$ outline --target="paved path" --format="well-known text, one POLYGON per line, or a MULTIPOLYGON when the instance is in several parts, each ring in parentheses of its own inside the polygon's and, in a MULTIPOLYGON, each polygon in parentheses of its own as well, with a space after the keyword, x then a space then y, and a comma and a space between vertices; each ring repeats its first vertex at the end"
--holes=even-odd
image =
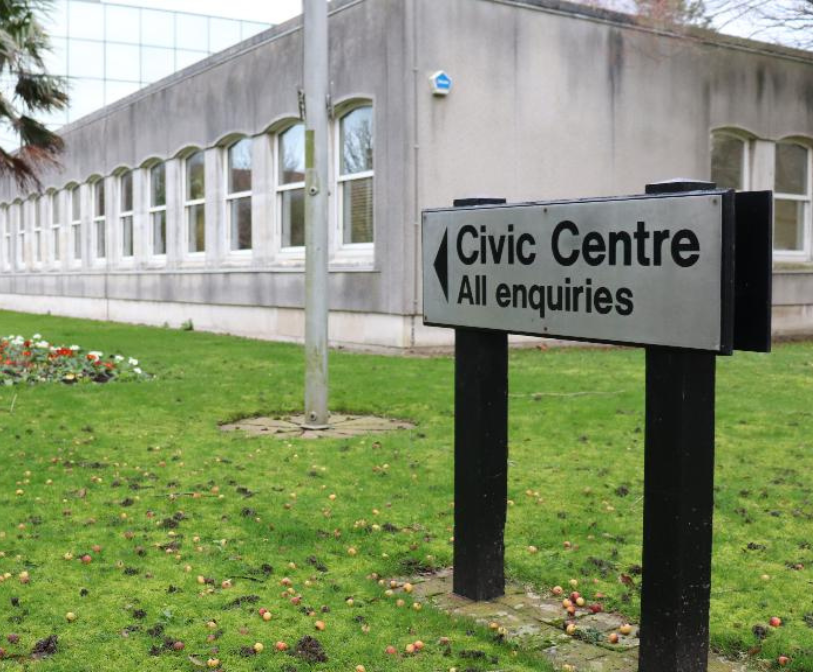
MULTIPOLYGON (((570 620, 576 624, 575 634, 569 636, 564 630, 568 616, 562 605, 561 598, 536 594, 517 584, 508 585, 504 596, 493 601, 475 602, 452 593, 452 574, 450 570, 431 576, 410 578, 414 596, 454 615, 473 619, 479 623, 497 629, 509 639, 518 642, 523 649, 535 651, 552 662, 555 669, 573 672, 636 672, 638 653, 638 626, 634 624, 628 636, 620 634, 619 629, 624 622, 620 615, 602 612, 594 614, 581 607, 570 620), (612 645, 608 639, 611 633, 618 634, 618 642, 612 645)), ((710 655, 708 672, 745 672, 750 669, 745 663, 727 660, 715 655, 710 655)))

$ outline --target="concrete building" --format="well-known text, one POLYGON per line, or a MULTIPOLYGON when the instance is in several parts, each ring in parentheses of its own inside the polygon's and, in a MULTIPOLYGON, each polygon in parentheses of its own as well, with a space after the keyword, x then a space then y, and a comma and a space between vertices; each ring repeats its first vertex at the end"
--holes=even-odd
MULTIPOLYGON (((775 328, 780 333, 813 332, 812 206, 813 54, 702 32, 671 34, 642 26, 627 16, 549 0, 335 0, 330 17, 333 160, 331 178, 330 331, 333 344, 401 348, 448 344, 452 333, 421 325, 420 210, 450 205, 454 198, 486 194, 517 201, 640 193, 646 183, 675 177, 716 178, 723 186, 776 190, 775 328), (430 75, 442 70, 454 81, 447 96, 434 95, 430 75)), ((303 61, 301 19, 291 20, 185 69, 66 127, 63 166, 44 176, 44 194, 19 193, 8 181, 0 189, 0 307, 153 324, 193 322, 196 328, 293 341, 303 339, 304 256, 302 226, 304 148, 299 103, 303 61)))

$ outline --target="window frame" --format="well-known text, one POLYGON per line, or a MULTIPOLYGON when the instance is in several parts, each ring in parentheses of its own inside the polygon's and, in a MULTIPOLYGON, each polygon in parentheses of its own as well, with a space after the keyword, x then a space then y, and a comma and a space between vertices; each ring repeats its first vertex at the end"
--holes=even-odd
POLYGON ((206 150, 194 148, 182 157, 181 186, 183 217, 183 256, 190 261, 200 261, 205 258, 209 241, 207 239, 207 228, 206 203, 207 199, 206 184, 206 150), (203 160, 203 198, 188 199, 189 173, 189 160, 200 154, 203 160), (204 224, 203 249, 191 251, 190 247, 192 227, 190 219, 192 207, 203 206, 204 224))
POLYGON ((376 107, 373 100, 364 98, 349 101, 337 106, 336 119, 334 126, 334 170, 336 221, 335 230, 336 242, 335 246, 340 256, 350 261, 368 261, 375 250, 376 229, 375 206, 375 164, 375 135, 376 131, 375 116, 376 107), (343 155, 344 151, 342 125, 345 119, 356 110, 364 107, 369 107, 371 112, 372 126, 373 169, 356 173, 342 174, 343 155), (370 178, 372 182, 373 205, 373 216, 372 241, 358 242, 345 242, 344 235, 344 185, 351 182, 370 178))
POLYGON ((91 258, 94 264, 102 264, 107 263, 108 255, 108 237, 106 212, 107 206, 107 196, 104 176, 89 182, 91 195, 91 258), (97 212, 97 201, 98 191, 101 186, 102 196, 102 209, 101 213, 97 212), (102 234, 101 239, 101 248, 104 254, 99 254, 100 248, 100 231, 102 234))
POLYGON ((69 216, 70 227, 69 236, 70 265, 74 267, 81 266, 83 261, 82 236, 82 216, 83 212, 82 201, 82 184, 75 184, 67 189, 70 201, 69 216), (76 206, 78 203, 78 218, 75 218, 76 206))
POLYGON ((122 264, 134 264, 135 252, 135 170, 123 167, 116 175, 116 193, 118 233, 118 259, 122 264), (130 183, 130 209, 126 211, 124 202, 125 186, 124 181, 129 178, 130 183), (127 255, 125 248, 125 221, 129 219, 130 251, 127 255))
POLYGON ((243 136, 234 140, 224 147, 224 168, 223 175, 224 181, 225 225, 224 229, 225 239, 225 249, 228 256, 234 258, 244 258, 253 256, 255 246, 253 206, 253 194, 255 182, 255 170, 253 156, 255 138, 248 136, 243 136), (251 160, 251 189, 238 192, 229 192, 229 186, 231 167, 231 150, 243 141, 248 141, 251 160), (250 216, 250 247, 241 249, 233 247, 234 238, 232 234, 232 203, 242 199, 248 199, 250 216))
POLYGON ((12 270, 11 257, 11 235, 10 212, 10 205, 3 203, 0 207, 0 248, 0 269, 5 272, 9 272, 12 270))
POLYGON ((146 166, 147 202, 147 208, 149 232, 149 256, 154 262, 165 263, 167 258, 168 240, 167 179, 167 165, 165 160, 153 162, 146 166), (163 170, 163 205, 157 205, 153 204, 153 182, 154 178, 153 171, 160 166, 163 170), (163 213, 163 220, 164 248, 162 252, 156 252, 155 224, 154 219, 159 213, 163 213))
POLYGON ((48 193, 49 199, 49 216, 50 250, 49 256, 51 265, 54 269, 60 267, 63 259, 62 230, 63 225, 62 216, 62 192, 58 190, 54 190, 48 193))
MULTIPOLYGON (((805 150, 806 156, 806 171, 805 194, 795 194, 776 191, 776 183, 774 183, 774 216, 776 212, 776 201, 788 201, 803 204, 802 231, 802 245, 801 250, 783 249, 772 247, 774 258, 781 261, 806 261, 810 259, 813 246, 813 148, 808 144, 792 139, 785 139, 775 142, 775 148, 782 144, 796 146, 805 150)), ((776 157, 774 163, 774 181, 776 181, 776 157)))
POLYGON ((25 249, 26 239, 26 225, 27 221, 26 212, 26 201, 20 201, 15 209, 16 211, 16 226, 15 234, 16 238, 15 261, 15 266, 18 271, 26 271, 25 249))
POLYGON ((31 253, 31 264, 33 269, 38 270, 42 268, 44 255, 43 242, 43 235, 41 204, 41 197, 34 196, 29 199, 31 214, 31 242, 32 246, 31 253))
POLYGON ((302 126, 304 132, 306 127, 304 121, 296 120, 281 128, 276 132, 273 145, 274 155, 274 168, 275 210, 277 225, 278 252, 279 256, 304 260, 305 254, 305 225, 303 220, 303 245, 285 245, 284 197, 286 192, 301 190, 305 198, 306 178, 303 172, 303 181, 284 184, 282 182, 283 173, 281 165, 283 136, 297 126, 302 126))

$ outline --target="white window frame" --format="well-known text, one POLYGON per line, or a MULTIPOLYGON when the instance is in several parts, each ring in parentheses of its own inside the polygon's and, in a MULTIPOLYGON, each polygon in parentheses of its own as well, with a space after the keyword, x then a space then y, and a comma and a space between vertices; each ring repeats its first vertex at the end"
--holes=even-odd
POLYGON ((184 230, 183 245, 184 255, 187 259, 199 261, 204 259, 206 255, 206 250, 209 244, 206 234, 207 233, 205 204, 206 206, 206 152, 202 149, 195 149, 184 156, 182 163, 182 169, 181 190, 183 202, 183 226, 184 230), (203 198, 187 200, 188 192, 188 164, 189 160, 198 154, 202 155, 203 160, 204 182, 203 198), (190 219, 191 211, 193 206, 204 206, 204 245, 202 250, 194 251, 190 251, 190 246, 191 224, 190 219))
POLYGON ((32 245, 31 256, 32 268, 37 270, 42 267, 44 253, 41 203, 41 199, 38 195, 30 199, 30 203, 32 227, 32 245))
POLYGON ((81 266, 83 260, 82 239, 82 184, 75 184, 67 190, 68 195, 69 205, 68 212, 70 224, 69 239, 69 262, 71 266, 76 267, 81 266), (75 210, 78 203, 78 218, 74 217, 75 210))
POLYGON ((224 173, 225 215, 224 219, 225 249, 228 256, 236 259, 251 257, 256 243, 255 236, 255 226, 253 208, 253 192, 255 181, 255 169, 253 155, 255 139, 248 136, 244 136, 235 140, 224 147, 223 159, 225 168, 224 173), (229 188, 230 165, 229 156, 232 148, 244 140, 249 140, 252 158, 251 167, 251 175, 252 189, 245 191, 230 193, 229 188), (249 198, 252 213, 251 222, 251 247, 244 249, 233 249, 232 245, 233 241, 232 234, 231 207, 232 202, 245 198, 249 198))
POLYGON ((63 258, 62 231, 63 225, 63 211, 62 192, 58 191, 53 191, 48 194, 49 198, 50 244, 50 262, 52 267, 57 268, 60 266, 63 258))
POLYGON ((779 200, 796 202, 804 205, 802 228, 802 250, 784 250, 774 248, 773 252, 775 260, 782 261, 806 261, 810 260, 813 247, 813 233, 811 223, 813 215, 813 149, 809 145, 791 140, 784 140, 776 143, 777 146, 781 144, 795 145, 804 149, 806 153, 806 194, 791 194, 774 191, 774 202, 779 200))
POLYGON ((3 204, 0 207, 0 243, 2 246, 2 250, 0 250, 0 269, 8 273, 11 269, 11 243, 10 220, 10 206, 3 204))
POLYGON ((167 166, 165 161, 157 161, 147 166, 146 171, 148 224, 149 228, 149 256, 154 262, 165 263, 167 258, 168 238, 168 231, 169 225, 167 217, 167 166), (164 180, 164 184, 163 205, 153 205, 153 170, 160 166, 163 166, 164 180), (154 216, 163 212, 164 220, 164 252, 156 252, 155 246, 156 245, 154 216))
POLYGON ((334 157, 336 224, 334 229, 337 253, 334 260, 340 263, 344 262, 355 263, 372 261, 375 247, 376 220, 375 215, 375 167, 376 163, 375 152, 375 135, 376 131, 374 102, 370 99, 360 99, 339 106, 334 127, 334 157), (342 174, 343 147, 342 138, 342 124, 345 118, 356 110, 365 107, 370 107, 373 120, 373 170, 345 175, 342 174), (344 192, 343 187, 345 183, 368 178, 372 179, 373 199, 373 238, 372 242, 350 243, 344 243, 344 192))
POLYGON ((91 257, 94 263, 99 264, 107 263, 108 251, 108 233, 106 224, 107 192, 104 178, 102 177, 90 183, 91 191, 91 236, 92 242, 91 257), (103 210, 100 214, 96 212, 97 202, 97 192, 100 184, 103 190, 104 198, 103 210), (103 231, 103 246, 104 256, 99 254, 99 231, 103 231))
POLYGON ((120 262, 124 264, 130 264, 134 263, 135 253, 135 219, 134 215, 135 193, 134 189, 135 171, 130 169, 126 169, 118 173, 116 181, 117 202, 118 242, 118 257, 120 262), (128 175, 130 180, 131 199, 130 210, 124 210, 124 180, 128 175), (129 218, 131 250, 129 254, 125 254, 124 243, 125 240, 124 229, 125 220, 129 218))
POLYGON ((286 184, 282 184, 282 172, 281 168, 282 152, 282 136, 296 126, 302 125, 304 131, 304 122, 298 121, 282 128, 276 134, 273 145, 274 151, 273 171, 275 190, 275 209, 277 224, 278 254, 282 260, 291 260, 304 261, 305 255, 305 244, 298 246, 292 245, 288 246, 284 245, 284 217, 283 200, 285 192, 301 189, 304 193, 306 184, 305 180, 286 184))
POLYGON ((26 206, 25 201, 19 203, 16 209, 16 226, 15 230, 16 240, 15 264, 18 271, 26 271, 25 249, 26 241, 26 227, 27 217, 25 216, 26 206))

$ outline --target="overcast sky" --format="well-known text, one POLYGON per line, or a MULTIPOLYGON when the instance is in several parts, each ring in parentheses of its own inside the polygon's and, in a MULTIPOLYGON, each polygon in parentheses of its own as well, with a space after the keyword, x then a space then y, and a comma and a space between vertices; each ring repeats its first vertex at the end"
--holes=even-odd
POLYGON ((239 19, 258 21, 268 23, 279 23, 302 13, 302 0, 147 0, 103 0, 109 4, 119 4, 186 12, 239 19))

